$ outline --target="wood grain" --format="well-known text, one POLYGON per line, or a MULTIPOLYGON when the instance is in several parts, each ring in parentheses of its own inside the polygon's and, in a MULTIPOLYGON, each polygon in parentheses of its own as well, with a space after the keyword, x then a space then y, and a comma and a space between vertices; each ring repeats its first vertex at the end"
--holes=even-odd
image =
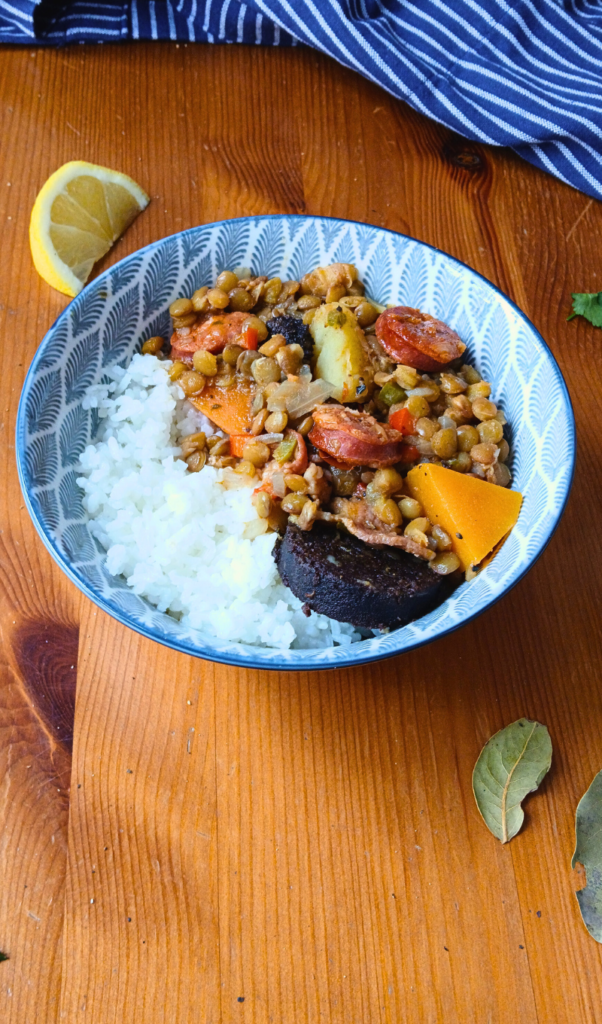
POLYGON ((468 143, 313 51, 152 45, 50 51, 4 50, 0 81, 4 183, 0 180, 0 211, 7 241, 0 256, 4 336, 24 333, 18 361, 12 343, 2 350, 6 466, 1 478, 0 607, 5 655, 0 675, 4 830, 0 946, 12 954, 0 972, 4 1019, 136 1024, 267 1022, 506 1024, 595 1024, 602 1004, 601 952, 581 924, 570 867, 575 804, 600 766, 602 652, 597 607, 601 521, 599 483, 601 425, 599 333, 581 320, 566 324, 571 292, 602 287, 602 207, 505 152, 468 143), (122 628, 79 597, 48 559, 20 506, 12 453, 12 425, 25 366, 63 301, 37 280, 28 260, 27 217, 39 184, 62 162, 78 156, 130 172, 154 199, 107 259, 108 264, 154 239, 191 225, 243 214, 304 211, 363 220, 416 236, 459 257, 504 289, 532 318, 558 359, 574 399, 580 446, 574 489, 565 517, 545 554, 512 594, 462 630, 416 652, 374 666, 342 672, 274 674, 213 666, 163 649, 122 628), (548 724, 554 747, 553 767, 539 794, 528 801, 526 827, 507 847, 500 847, 483 826, 471 793, 472 766, 491 733, 525 714, 548 724), (65 836, 71 649, 80 631, 63 945, 58 910, 34 923, 22 898, 25 880, 60 904, 66 862, 47 836, 65 836), (60 767, 57 799, 46 783, 60 767), (40 762, 35 780, 23 765, 40 762))

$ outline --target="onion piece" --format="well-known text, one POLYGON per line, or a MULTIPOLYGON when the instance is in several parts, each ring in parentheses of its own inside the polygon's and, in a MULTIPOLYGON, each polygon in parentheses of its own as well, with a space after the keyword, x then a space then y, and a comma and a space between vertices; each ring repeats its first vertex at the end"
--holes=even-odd
POLYGON ((290 418, 296 419, 309 413, 317 406, 321 404, 334 393, 337 387, 322 379, 318 379, 312 382, 307 383, 301 380, 284 382, 268 399, 268 410, 273 411, 286 411, 290 418))
POLYGON ((271 477, 271 482, 273 491, 276 496, 281 498, 286 495, 286 486, 283 473, 274 473, 271 477))
POLYGON ((284 437, 284 433, 267 433, 262 435, 254 436, 250 436, 250 441, 257 441, 262 442, 268 445, 278 443, 282 441, 284 437))

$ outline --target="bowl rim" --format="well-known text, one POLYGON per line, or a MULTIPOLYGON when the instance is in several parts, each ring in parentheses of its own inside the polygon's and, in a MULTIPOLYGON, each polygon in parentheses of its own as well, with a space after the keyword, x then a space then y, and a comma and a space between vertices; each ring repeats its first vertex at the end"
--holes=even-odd
MULTIPOLYGON (((87 283, 78 295, 69 302, 46 332, 35 353, 23 382, 17 413, 15 431, 15 452, 19 482, 27 510, 44 545, 60 568, 76 587, 98 607, 121 624, 149 639, 182 653, 211 662, 255 670, 274 671, 333 671, 376 662, 395 657, 439 640, 468 624, 500 601, 523 579, 547 548, 562 518, 571 492, 576 467, 576 429, 574 411, 567 385, 557 361, 548 344, 524 311, 496 285, 482 274, 446 251, 410 235, 367 222, 332 216, 280 213, 276 214, 255 214, 200 224, 155 240, 127 255, 87 283), (40 519, 33 505, 26 481, 25 452, 25 410, 27 397, 50 338, 59 324, 70 316, 72 308, 91 286, 102 284, 116 268, 134 257, 143 255, 161 244, 199 230, 233 223, 250 222, 257 220, 275 220, 328 221, 370 228, 415 243, 441 255, 483 282, 504 299, 533 333, 549 359, 554 375, 558 381, 569 419, 570 467, 561 504, 538 549, 520 573, 506 585, 502 592, 468 615, 462 621, 448 626, 435 636, 417 637, 397 650, 373 651, 362 646, 370 639, 337 648, 337 663, 315 661, 316 657, 324 654, 324 649, 285 650, 280 662, 272 655, 271 660, 261 659, 260 652, 275 649, 257 647, 258 656, 242 656, 234 649, 232 654, 196 646, 186 639, 179 640, 157 635, 153 628, 131 620, 127 614, 109 604, 97 590, 75 572, 40 519)), ((253 650, 253 645, 214 638, 221 645, 243 646, 248 650, 253 650)))

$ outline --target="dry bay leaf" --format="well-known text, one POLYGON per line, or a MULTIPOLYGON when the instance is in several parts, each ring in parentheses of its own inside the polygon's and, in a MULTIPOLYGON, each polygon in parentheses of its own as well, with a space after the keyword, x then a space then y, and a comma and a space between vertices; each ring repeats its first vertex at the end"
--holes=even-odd
POLYGON ((581 799, 577 807, 575 828, 576 834, 576 846, 572 861, 573 869, 579 863, 583 865, 586 875, 586 886, 575 894, 578 901, 584 923, 588 931, 597 942, 602 943, 602 771, 596 775, 587 791, 581 799))
POLYGON ((550 767, 552 758, 552 746, 547 727, 541 723, 522 718, 496 733, 485 745, 478 759, 473 772, 473 790, 478 808, 488 828, 504 844, 516 835, 523 824, 524 814, 521 804, 527 794, 537 789, 550 767))

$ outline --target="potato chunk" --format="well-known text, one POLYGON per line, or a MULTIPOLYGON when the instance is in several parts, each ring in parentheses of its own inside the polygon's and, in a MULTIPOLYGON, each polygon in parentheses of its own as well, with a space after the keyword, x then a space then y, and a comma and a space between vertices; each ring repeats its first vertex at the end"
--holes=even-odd
POLYGON ((329 303, 319 307, 310 325, 316 359, 314 368, 315 376, 323 379, 333 385, 336 389, 332 396, 341 402, 363 402, 368 399, 371 389, 371 369, 366 350, 364 335, 352 310, 337 303, 329 303))

